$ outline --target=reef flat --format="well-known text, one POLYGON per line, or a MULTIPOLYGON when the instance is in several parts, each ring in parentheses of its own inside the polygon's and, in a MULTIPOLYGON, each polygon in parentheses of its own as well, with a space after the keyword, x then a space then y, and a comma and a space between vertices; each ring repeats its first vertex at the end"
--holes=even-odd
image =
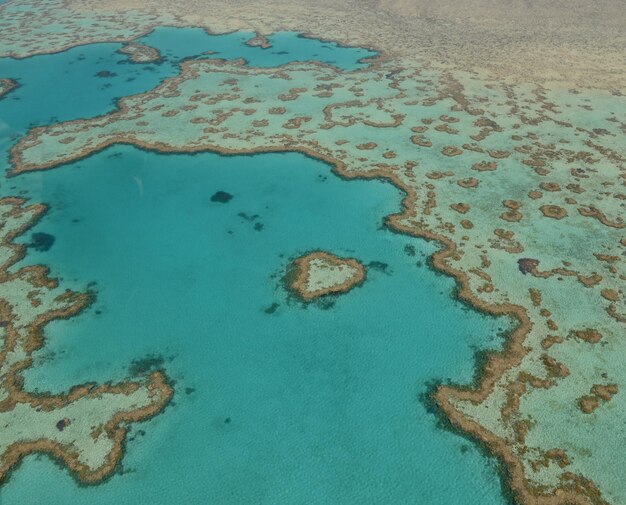
POLYGON ((195 0, 174 3, 163 0, 51 0, 35 1, 13 0, 1 6, 0 27, 0 54, 18 57, 58 51, 72 46, 105 40, 128 41, 144 34, 159 25, 203 27, 215 34, 239 30, 252 31, 264 36, 280 31, 293 31, 353 46, 375 48, 386 55, 411 61, 413 65, 428 65, 471 72, 510 82, 558 83, 624 91, 624 71, 626 59, 623 49, 626 39, 623 28, 626 15, 620 0, 602 0, 592 3, 581 0, 541 0, 514 4, 492 0, 431 2, 426 0, 319 0, 313 5, 306 0, 275 0, 213 1, 210 8, 195 0))
POLYGON ((601 502, 600 496, 621 497, 625 491, 601 461, 611 448, 598 449, 604 442, 589 436, 589 424, 605 416, 609 424, 622 404, 619 393, 589 415, 579 408, 579 400, 595 386, 620 383, 619 345, 625 318, 623 253, 624 159, 621 149, 623 104, 608 93, 555 91, 536 86, 495 86, 475 78, 407 68, 401 61, 380 59, 365 69, 346 73, 322 64, 294 63, 271 69, 252 69, 240 61, 205 60, 183 62, 180 75, 145 94, 121 99, 118 111, 93 119, 68 122, 34 129, 12 148, 12 174, 50 168, 82 158, 119 142, 162 152, 197 152, 246 153, 294 150, 327 161, 342 178, 386 178, 406 193, 402 212, 389 217, 386 224, 396 231, 439 241, 445 247, 433 256, 433 266, 459 279, 458 297, 491 314, 509 314, 520 322, 502 354, 490 356, 476 389, 440 387, 435 397, 454 425, 480 439, 508 464, 511 489, 524 504, 536 500, 601 502), (599 338, 580 338, 591 333, 599 338))
POLYGON ((300 257, 293 261, 288 272, 288 286, 302 301, 309 301, 332 293, 345 293, 363 281, 365 277, 365 267, 356 260, 351 258, 341 258, 323 251, 316 251, 300 257))
POLYGON ((98 15, 73 9, 63 0, 45 0, 41 2, 8 2, 0 5, 0 56, 5 57, 23 58, 35 54, 46 54, 62 51, 75 46, 104 41, 130 42, 130 40, 150 31, 157 24, 167 24, 175 19, 166 15, 152 15, 139 12, 128 12, 123 15, 110 11, 98 15))
POLYGON ((294 150, 329 163, 341 178, 386 179, 405 192, 402 212, 387 217, 387 225, 396 232, 438 241, 443 248, 432 257, 432 266, 458 279, 458 297, 487 313, 511 316, 518 323, 502 353, 489 355, 480 371, 480 379, 472 387, 440 386, 432 396, 454 427, 480 441, 506 464, 506 480, 518 502, 526 504, 625 503, 626 494, 615 440, 624 440, 621 421, 626 413, 622 345, 626 319, 624 254, 626 247, 624 147, 626 107, 624 100, 623 12, 612 2, 602 2, 602 31, 582 1, 569 11, 576 33, 561 25, 549 26, 559 8, 544 4, 527 20, 515 9, 505 23, 501 8, 481 3, 477 12, 491 12, 494 17, 460 21, 443 7, 435 7, 437 23, 425 22, 406 2, 316 5, 314 17, 300 6, 279 3, 285 14, 274 20, 272 9, 259 9, 253 2, 225 3, 216 15, 201 13, 192 2, 174 14, 158 1, 148 5, 54 2, 11 2, 3 6, 0 37, 4 56, 23 57, 102 40, 129 41, 150 31, 156 24, 197 25, 218 31, 241 28, 258 32, 249 45, 268 48, 264 35, 278 28, 289 28, 383 51, 367 68, 350 72, 317 63, 293 63, 269 69, 251 68, 245 61, 199 60, 182 62, 180 75, 143 94, 120 99, 117 111, 99 117, 34 128, 11 149, 12 175, 48 169, 90 156, 117 143, 165 153, 217 152, 229 155, 294 150), (28 24, 25 12, 42 12, 40 27, 28 24), (85 22, 102 30, 79 31, 85 22), (350 16, 337 15, 336 9, 352 9, 350 16), (47 32, 46 25, 56 26, 64 18, 63 27, 47 32), (50 35, 45 45, 40 34, 50 35), (423 38, 434 37, 434 46, 423 38))
POLYGON ((43 266, 26 266, 14 271, 10 269, 25 255, 25 246, 16 244, 12 241, 35 224, 46 211, 46 207, 39 204, 27 205, 22 198, 2 198, 0 202, 0 320, 2 331, 2 347, 0 351, 0 423, 2 430, 0 437, 0 481, 4 480, 26 455, 45 452, 64 465, 83 483, 96 483, 108 477, 121 459, 128 424, 146 419, 161 411, 172 396, 172 390, 161 371, 154 372, 143 381, 101 385, 85 384, 75 386, 66 394, 29 393, 23 389, 22 373, 32 365, 32 354, 44 344, 43 329, 51 321, 72 317, 84 309, 90 302, 92 294, 63 290, 43 266))

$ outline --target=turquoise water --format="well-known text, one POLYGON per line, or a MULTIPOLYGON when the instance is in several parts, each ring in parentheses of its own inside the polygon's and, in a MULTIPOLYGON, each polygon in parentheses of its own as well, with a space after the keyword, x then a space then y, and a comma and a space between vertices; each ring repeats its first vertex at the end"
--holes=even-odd
POLYGON ((279 32, 267 37, 272 46, 266 49, 248 46, 244 43, 255 35, 251 33, 237 32, 221 35, 212 35, 200 28, 183 29, 171 27, 159 27, 138 41, 163 50, 162 55, 170 59, 178 60, 190 57, 198 57, 221 58, 230 60, 244 58, 249 66, 262 67, 273 67, 296 61, 320 61, 347 70, 353 70, 366 66, 360 59, 374 57, 377 53, 361 48, 349 48, 340 46, 333 42, 324 42, 299 36, 296 32, 279 32), (209 55, 201 54, 208 50, 216 52, 209 55))
POLYGON ((0 57, 0 77, 11 77, 19 83, 20 87, 0 101, 0 149, 7 149, 14 141, 14 135, 23 134, 30 126, 43 125, 55 122, 96 116, 114 109, 117 98, 147 91, 166 78, 177 74, 180 62, 186 58, 199 57, 208 50, 217 53, 206 57, 231 59, 244 58, 249 65, 264 67, 281 65, 293 61, 314 60, 332 64, 344 70, 352 70, 363 66, 359 60, 377 54, 364 49, 342 47, 335 44, 301 37, 291 32, 276 33, 269 38, 275 47, 264 49, 243 44, 254 34, 246 33, 234 33, 222 35, 211 35, 201 28, 182 29, 162 26, 139 40, 160 50, 164 59, 156 64, 137 64, 129 62, 127 56, 116 52, 122 44, 105 43, 82 46, 54 55, 41 55, 19 60, 0 57))
POLYGON ((47 330, 48 344, 37 356, 37 364, 25 374, 27 389, 61 391, 76 383, 124 379, 132 361, 150 355, 163 356, 168 374, 177 382, 174 405, 152 421, 132 428, 147 432, 129 443, 124 468, 129 471, 98 488, 74 487, 66 474, 31 458, 3 489, 3 503, 69 503, 113 503, 140 491, 147 502, 230 503, 415 503, 502 503, 495 471, 472 446, 463 454, 464 440, 440 429, 418 399, 432 379, 471 381, 473 348, 498 345, 498 322, 464 308, 451 297, 453 281, 416 265, 432 252, 433 246, 380 229, 381 217, 397 208, 399 195, 391 186, 375 182, 343 181, 331 175, 325 165, 296 154, 225 158, 217 155, 163 156, 119 146, 70 167, 15 179, 16 188, 50 204, 52 210, 33 231, 53 234, 57 240, 47 252, 32 251, 26 262, 51 264, 66 286, 80 287, 94 281, 99 300, 87 313, 73 320, 53 323, 47 330), (367 282, 326 309, 289 302, 279 280, 290 257, 316 247, 386 264, 386 272, 370 268, 367 282), (210 196, 219 189, 234 195, 228 204, 210 202, 210 196), (49 486, 27 486, 43 467, 49 486), (405 245, 416 247, 416 257, 404 252, 405 245), (280 305, 273 314, 264 313, 274 302, 280 305))
MULTIPOLYGON (((21 195, 50 204, 50 211, 32 231, 52 234, 56 239, 49 251, 30 250, 23 264, 47 263, 67 288, 97 290, 97 302, 79 317, 47 326, 45 347, 35 355, 35 365, 24 374, 26 389, 60 392, 79 382, 121 380, 130 375, 133 362, 149 357, 175 381, 175 399, 159 417, 132 426, 121 470, 102 486, 82 487, 45 457, 29 456, 0 491, 1 505, 25 504, 199 503, 236 504, 352 504, 405 503, 503 505, 495 464, 465 440, 441 428, 420 399, 432 381, 471 381, 475 350, 501 346, 499 334, 508 324, 474 312, 453 299, 454 282, 424 266, 435 245, 392 233, 381 226, 384 215, 397 211, 401 195, 390 185, 374 181, 345 181, 333 176, 327 165, 295 153, 226 157, 213 154, 163 156, 120 145, 69 166, 2 181, 2 195, 21 195), (291 258, 317 248, 355 257, 369 266, 366 284, 327 303, 304 306, 290 299, 280 281, 291 258), (210 201, 216 190, 234 195, 226 205, 210 201)), ((112 107, 112 98, 152 86, 174 69, 174 63, 148 66, 119 63, 118 44, 97 44, 50 56, 1 63, 19 69, 22 86, 0 103, 0 118, 9 125, 1 132, 4 150, 32 123, 98 114, 112 107), (46 72, 54 72, 56 86, 43 98, 46 72), (109 79, 90 77, 102 69, 118 73, 109 79)), ((171 28, 148 35, 166 40, 171 28)), ((181 58, 180 48, 172 46, 170 59, 181 58)))

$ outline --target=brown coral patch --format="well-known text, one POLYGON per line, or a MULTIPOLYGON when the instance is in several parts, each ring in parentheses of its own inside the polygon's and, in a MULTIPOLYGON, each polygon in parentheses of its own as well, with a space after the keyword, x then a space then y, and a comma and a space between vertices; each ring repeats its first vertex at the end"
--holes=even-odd
POLYGON ((586 328, 581 330, 575 330, 571 332, 571 335, 575 337, 590 343, 598 343, 602 338, 602 334, 598 330, 590 328, 586 328))
MULTIPOLYGON (((7 394, 0 403, 0 409, 6 412, 21 404, 28 404, 37 410, 49 412, 84 398, 99 398, 104 394, 133 394, 143 383, 129 382, 116 385, 106 384, 100 386, 85 384, 73 387, 67 394, 34 394, 24 391, 21 373, 32 364, 32 353, 43 346, 43 329, 52 320, 72 318, 91 303, 93 295, 89 293, 77 293, 67 290, 53 299, 62 307, 51 309, 36 316, 26 329, 26 335, 19 334, 16 328, 15 315, 12 308, 6 300, 0 300, 0 320, 5 330, 5 336, 0 354, 0 362, 5 362, 10 350, 15 350, 19 343, 24 354, 23 358, 13 364, 3 377, 3 385, 7 394)), ((146 405, 127 412, 116 412, 103 428, 112 444, 111 448, 100 467, 94 470, 81 462, 80 454, 71 446, 66 446, 47 438, 30 440, 26 437, 9 445, 0 458, 0 481, 4 480, 23 457, 33 453, 47 453, 65 465, 83 483, 96 483, 110 475, 123 455, 126 424, 146 419, 160 412, 170 400, 173 392, 162 372, 154 372, 144 383, 152 402, 146 405)), ((53 289, 58 286, 57 281, 48 277, 48 269, 39 265, 23 267, 13 273, 7 270, 25 256, 25 245, 12 243, 14 239, 36 223, 46 211, 46 207, 42 205, 25 206, 25 200, 18 198, 2 198, 0 204, 11 206, 10 210, 3 213, 1 218, 16 217, 30 214, 20 227, 6 232, 1 245, 10 251, 10 255, 0 267, 0 283, 8 282, 23 276, 33 287, 53 289)), ((56 428, 61 432, 71 424, 70 419, 63 418, 56 423, 56 428)))
POLYGON ((497 159, 501 159, 506 158, 510 156, 510 151, 498 150, 490 150, 488 151, 487 151, 490 157, 497 159))
POLYGON ((474 188, 478 186, 479 182, 479 180, 475 178, 468 178, 464 179, 461 179, 457 181, 458 185, 464 188, 474 188))
POLYGON ((563 338, 559 336, 553 335, 548 335, 548 336, 543 339, 542 338, 541 344, 542 348, 546 350, 553 346, 553 345, 558 344, 563 342, 563 338))
POLYGON ((249 39, 245 43, 246 45, 252 47, 259 47, 262 49, 267 49, 273 46, 271 44, 266 36, 259 34, 249 39))
POLYGON ((476 163, 472 165, 472 169, 474 170, 483 172, 484 171, 493 171, 497 169, 497 163, 495 162, 483 161, 482 162, 476 163))
POLYGON ((554 377, 561 378, 567 377, 570 373, 567 367, 563 364, 558 362, 552 357, 546 354, 541 355, 541 359, 550 377, 554 377))
POLYGON ((605 385, 599 384, 593 386, 590 392, 591 394, 580 397, 577 402, 580 409, 584 414, 589 414, 596 410, 600 405, 601 403, 605 403, 611 400, 614 395, 618 393, 618 386, 615 384, 607 384, 605 385))
POLYGON ((377 144, 373 142, 368 142, 366 143, 360 144, 356 146, 357 149, 362 150, 371 150, 377 147, 377 144))
POLYGON ((444 147, 443 147, 441 152, 446 156, 453 157, 453 156, 457 156, 463 153, 462 149, 459 148, 455 146, 446 146, 444 147))
POLYGON ((423 147, 432 147, 432 142, 424 139, 425 138, 421 135, 415 135, 411 136, 411 142, 416 145, 423 147))
POLYGON ((546 191, 551 192, 556 192, 561 190, 561 188, 559 184, 555 182, 543 182, 540 184, 540 188, 546 191))
POLYGON ((601 291, 602 298, 603 297, 608 300, 614 302, 619 300, 619 296, 618 292, 612 289, 606 288, 601 291))
POLYGON ((598 209, 593 206, 589 206, 585 207, 579 207, 578 210, 579 214, 585 217, 591 217, 597 220, 601 223, 606 226, 620 229, 625 227, 626 225, 621 217, 614 221, 608 219, 604 213, 598 209))
POLYGON ((470 210, 470 206, 468 204, 464 203, 455 203, 457 204, 452 204, 450 207, 457 212, 464 214, 468 212, 470 210))
POLYGON ((10 92, 18 87, 18 83, 14 80, 9 78, 0 78, 0 99, 1 99, 10 92))
POLYGON ((500 218, 508 222, 516 222, 520 221, 523 217, 523 216, 519 211, 515 210, 510 210, 500 214, 500 218))
POLYGON ((118 51, 119 53, 128 55, 131 62, 136 63, 154 63, 159 61, 162 59, 160 53, 156 48, 135 42, 129 42, 121 47, 118 51))
POLYGON ((360 262, 353 258, 341 258, 323 251, 315 251, 298 258, 291 263, 285 278, 287 288, 294 293, 303 301, 307 302, 317 298, 331 294, 345 293, 363 282, 365 278, 365 268, 360 262), (354 269, 354 274, 342 283, 330 286, 312 291, 307 288, 310 275, 311 264, 313 260, 321 260, 324 264, 337 267, 342 266, 346 266, 354 269))
POLYGON ((556 205, 544 205, 540 207, 540 210, 545 217, 547 217, 559 220, 562 219, 568 215, 566 210, 556 205))

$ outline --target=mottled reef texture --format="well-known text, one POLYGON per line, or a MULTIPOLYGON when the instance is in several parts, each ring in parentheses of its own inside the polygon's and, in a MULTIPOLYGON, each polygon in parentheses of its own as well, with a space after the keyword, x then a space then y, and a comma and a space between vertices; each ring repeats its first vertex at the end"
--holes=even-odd
POLYGON ((257 32, 260 36, 283 30, 291 30, 362 47, 374 47, 393 57, 401 57, 418 64, 436 64, 514 81, 545 83, 555 81, 572 84, 625 90, 626 46, 626 11, 622 0, 531 0, 514 2, 499 0, 446 0, 435 2, 428 0, 262 0, 213 0, 208 4, 199 0, 176 2, 161 0, 22 0, 6 2, 0 19, 0 46, 2 53, 21 57, 36 53, 54 52, 73 45, 100 41, 105 39, 127 41, 149 31, 156 25, 201 26, 216 32, 243 30, 257 32), (17 9, 11 14, 12 5, 30 5, 38 17, 17 9))
POLYGON ((32 354, 44 344, 42 332, 47 322, 74 316, 90 303, 91 294, 63 290, 43 266, 27 266, 15 270, 11 268, 25 255, 25 246, 13 243, 14 239, 36 223, 46 210, 44 205, 26 205, 24 200, 17 198, 0 198, 0 427, 0 482, 4 480, 25 455, 44 452, 66 466, 82 483, 95 483, 110 476, 121 457, 128 423, 144 420, 161 411, 173 393, 162 372, 155 372, 141 381, 107 385, 86 384, 75 386, 67 394, 30 393, 24 390, 21 373, 32 364, 32 354))
POLYGON ((314 251, 298 258, 291 263, 286 277, 287 287, 297 295, 302 301, 309 301, 326 295, 333 294, 345 293, 365 280, 365 268, 360 262, 351 258, 342 258, 323 251, 314 251))
POLYGON ((397 232, 439 241, 443 248, 433 256, 433 267, 458 279, 458 298, 490 314, 507 314, 519 322, 502 351, 488 356, 477 383, 467 387, 440 386, 433 396, 454 427, 480 441, 506 464, 508 484, 517 500, 525 505, 626 503, 623 447, 625 335, 626 177, 624 75, 624 10, 619 2, 489 2, 407 2, 396 0, 332 3, 322 0, 304 8, 299 0, 272 2, 272 9, 251 1, 215 2, 210 13, 193 1, 171 7, 160 1, 103 2, 47 1, 31 5, 42 12, 35 25, 6 3, 0 23, 0 46, 13 56, 21 57, 99 40, 129 40, 150 30, 155 24, 198 25, 217 30, 250 28, 262 35, 283 27, 382 50, 382 56, 365 69, 348 73, 316 63, 296 63, 273 69, 251 69, 243 63, 211 60, 183 62, 180 74, 147 93, 119 100, 117 111, 100 117, 33 129, 12 148, 12 175, 55 167, 120 143, 163 152, 212 151, 231 154, 295 150, 329 163, 340 177, 386 179, 405 192, 401 212, 387 217, 387 225, 397 232), (64 25, 43 42, 39 30, 60 19, 64 25), (97 19, 95 30, 75 29, 97 19))
POLYGON ((610 473, 597 471, 606 453, 596 447, 597 439, 587 436, 591 416, 619 420, 620 393, 587 415, 579 407, 579 400, 595 385, 622 382, 624 350, 617 345, 624 332, 624 233, 625 181, 623 144, 624 103, 603 92, 585 93, 553 91, 537 86, 498 86, 467 75, 412 68, 398 59, 379 59, 361 71, 345 72, 320 64, 295 63, 272 69, 252 69, 240 61, 203 60, 183 62, 180 75, 141 95, 121 99, 117 111, 93 119, 68 122, 31 130, 12 150, 13 176, 25 171, 47 169, 85 157, 118 142, 163 152, 199 152, 246 153, 295 150, 328 162, 340 177, 387 179, 405 192, 402 212, 388 217, 387 224, 395 231, 438 241, 444 246, 433 258, 434 267, 459 279, 458 297, 489 313, 512 315, 520 324, 507 341, 505 352, 489 357, 476 388, 441 387, 435 394, 437 402, 455 426, 482 441, 507 464, 513 493, 524 503, 602 503, 600 495, 617 496, 610 473))

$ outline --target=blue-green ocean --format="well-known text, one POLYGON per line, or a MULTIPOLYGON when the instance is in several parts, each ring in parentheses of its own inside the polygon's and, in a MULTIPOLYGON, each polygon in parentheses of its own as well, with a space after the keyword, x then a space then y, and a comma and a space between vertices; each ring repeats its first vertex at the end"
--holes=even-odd
MULTIPOLYGON (((56 239, 46 251, 30 248, 23 264, 46 264, 66 288, 95 290, 98 300, 80 316, 48 325, 45 345, 35 356, 35 365, 24 373, 27 390, 60 392, 85 381, 119 381, 156 365, 176 383, 174 400, 159 416, 131 427, 122 464, 110 480, 96 486, 81 486, 46 456, 29 456, 0 489, 1 505, 154 504, 356 504, 504 505, 496 463, 465 439, 445 429, 423 398, 432 384, 440 381, 471 382, 477 350, 499 347, 509 322, 480 314, 454 299, 454 280, 431 271, 426 261, 437 245, 393 233, 382 225, 385 215, 398 211, 402 195, 392 186, 378 181, 345 181, 333 175, 327 165, 295 153, 224 157, 216 154, 162 155, 120 145, 70 165, 0 181, 0 195, 23 196, 50 205, 49 213, 19 241, 29 243, 33 232, 48 233, 56 239), (367 282, 347 294, 305 306, 290 298, 280 280, 292 258, 314 249, 355 257, 368 266, 367 282), (227 204, 210 200, 217 190, 233 195, 227 204)), ((271 37, 272 49, 251 48, 243 44, 250 34, 209 35, 200 29, 160 28, 140 40, 160 49, 166 60, 158 64, 133 64, 117 52, 121 44, 95 44, 22 60, 0 59, 0 76, 16 78, 21 85, 0 101, 0 169, 8 169, 8 149, 30 126, 102 114, 115 107, 115 98, 148 90, 175 73, 181 60, 215 50, 211 57, 244 58, 250 66, 275 66, 291 61, 320 60, 349 71, 360 67, 373 53, 282 33, 271 37)))

